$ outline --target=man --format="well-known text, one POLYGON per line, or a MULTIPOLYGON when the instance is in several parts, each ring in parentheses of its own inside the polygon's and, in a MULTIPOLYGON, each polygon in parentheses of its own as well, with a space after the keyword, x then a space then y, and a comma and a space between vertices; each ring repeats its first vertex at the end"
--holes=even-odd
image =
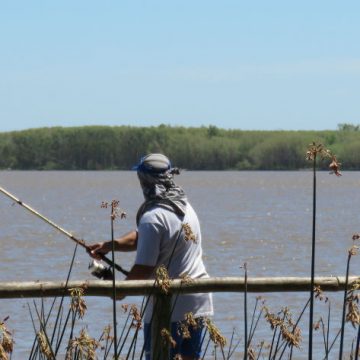
MULTIPOLYGON (((135 167, 138 176, 145 200, 138 210, 137 217, 137 229, 116 240, 115 251, 137 251, 135 262, 126 280, 152 279, 157 268, 162 265, 166 267, 170 278, 178 278, 185 275, 193 279, 204 278, 208 277, 202 258, 201 235, 199 221, 182 188, 176 185, 173 179, 178 170, 172 167, 168 158, 162 154, 149 154, 141 159, 140 163, 135 167)), ((213 315, 212 299, 211 294, 189 294, 179 295, 173 302, 175 304, 171 319, 172 336, 177 344, 171 355, 180 354, 183 360, 199 359, 201 350, 201 333, 203 328, 202 317, 213 315), (191 339, 184 339, 179 331, 178 331, 186 313, 192 313, 199 326, 190 327, 191 339)), ((145 311, 144 328, 146 358, 150 359, 150 326, 152 311, 152 302, 145 311)), ((97 258, 99 254, 107 254, 111 249, 111 241, 91 245, 92 256, 97 258)))

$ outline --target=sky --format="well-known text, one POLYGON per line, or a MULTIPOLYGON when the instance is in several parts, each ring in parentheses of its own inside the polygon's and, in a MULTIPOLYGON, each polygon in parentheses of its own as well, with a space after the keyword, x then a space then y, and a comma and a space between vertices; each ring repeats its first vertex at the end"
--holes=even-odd
POLYGON ((0 132, 32 128, 60 126, 109 125, 156 126, 162 124, 187 127, 212 126, 228 129, 259 130, 311 130, 336 129, 339 123, 360 124, 360 1, 316 0, 289 1, 195 0, 85 0, 31 0, 0 0, 0 132))

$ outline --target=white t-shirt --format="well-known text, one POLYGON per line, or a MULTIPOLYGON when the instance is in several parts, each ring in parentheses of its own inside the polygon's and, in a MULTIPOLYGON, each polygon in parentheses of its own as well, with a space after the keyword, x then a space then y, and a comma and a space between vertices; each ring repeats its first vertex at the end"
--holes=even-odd
MULTIPOLYGON (((209 277, 206 271, 202 258, 202 254, 200 225, 196 214, 191 205, 188 203, 183 221, 173 212, 160 207, 155 207, 146 212, 141 218, 138 227, 138 236, 137 251, 135 263, 139 265, 158 266, 163 265, 168 268, 169 278, 179 278, 182 274, 186 274, 193 279, 205 278, 209 277), (189 225, 193 234, 195 237, 195 241, 189 240, 185 240, 185 232, 182 228, 183 224, 189 225)), ((184 314, 190 312, 196 317, 213 315, 212 295, 208 293, 199 293, 197 294, 188 294, 178 295, 171 320, 172 322, 184 320, 184 314)), ((151 318, 152 310, 151 299, 145 314, 145 323, 149 323, 151 318)))

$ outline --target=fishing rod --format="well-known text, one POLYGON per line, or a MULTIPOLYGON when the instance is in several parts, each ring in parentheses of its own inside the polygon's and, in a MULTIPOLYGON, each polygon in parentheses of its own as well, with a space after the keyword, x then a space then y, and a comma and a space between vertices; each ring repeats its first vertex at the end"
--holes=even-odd
MULTIPOLYGON (((81 239, 77 239, 74 235, 62 228, 49 219, 44 216, 34 209, 20 200, 16 197, 1 187, 0 188, 0 192, 1 192, 8 197, 18 204, 26 209, 30 212, 38 217, 56 229, 68 237, 76 243, 82 247, 90 254, 91 251, 89 246, 85 242, 85 241, 81 239)), ((126 276, 130 273, 121 267, 121 266, 115 263, 108 258, 102 254, 98 254, 102 261, 124 274, 126 276)), ((98 264, 92 264, 91 267, 94 268, 95 266, 95 271, 99 270, 110 271, 110 269, 105 269, 101 268, 98 264)), ((94 275, 99 277, 95 272, 94 275)))

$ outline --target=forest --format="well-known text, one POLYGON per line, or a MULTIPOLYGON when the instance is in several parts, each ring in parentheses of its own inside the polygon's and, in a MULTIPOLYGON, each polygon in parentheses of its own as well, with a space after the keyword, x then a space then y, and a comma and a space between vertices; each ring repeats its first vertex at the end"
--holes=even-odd
POLYGON ((173 165, 183 169, 194 170, 296 170, 308 168, 310 164, 304 159, 308 145, 313 142, 322 143, 336 155, 344 170, 360 170, 360 130, 358 125, 346 124, 339 124, 337 130, 310 131, 251 131, 222 129, 212 125, 205 127, 186 127, 163 125, 152 127, 114 126, 52 127, 0 133, 0 169, 29 170, 130 170, 140 157, 151 152, 160 152, 166 154, 172 161, 173 165))

